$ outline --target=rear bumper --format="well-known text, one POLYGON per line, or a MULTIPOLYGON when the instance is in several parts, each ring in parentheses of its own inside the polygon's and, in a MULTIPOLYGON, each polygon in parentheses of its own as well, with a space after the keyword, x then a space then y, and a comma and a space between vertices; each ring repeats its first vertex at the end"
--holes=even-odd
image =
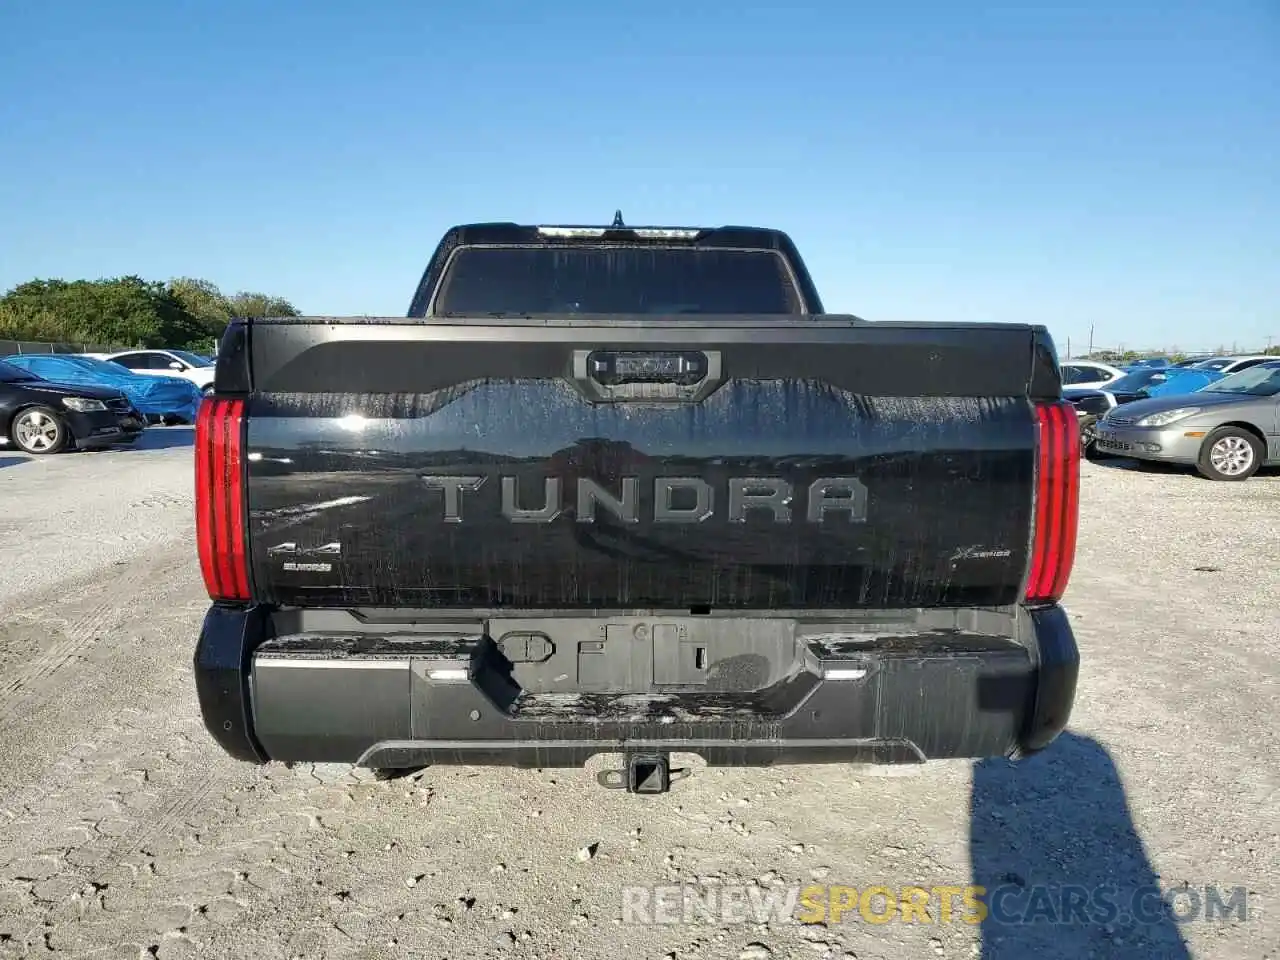
MULTIPOLYGON (((1045 748, 1065 728, 1074 700, 1080 655, 1063 608, 908 612, 838 629, 840 643, 797 639, 793 665, 764 683, 752 683, 750 657, 737 657, 719 687, 672 687, 648 694, 534 692, 521 685, 507 645, 490 639, 517 620, 425 624, 407 617, 374 623, 343 611, 282 611, 214 605, 207 614, 195 654, 195 680, 206 728, 226 752, 244 761, 341 762, 383 769, 459 762, 546 767, 577 766, 601 753, 695 753, 711 765, 744 766, 804 762, 917 763, 932 759, 1025 756, 1045 748)), ((546 620, 557 647, 581 647, 566 620, 546 620)), ((740 621, 724 631, 753 629, 740 621)), ((637 662, 658 663, 646 651, 637 662)))

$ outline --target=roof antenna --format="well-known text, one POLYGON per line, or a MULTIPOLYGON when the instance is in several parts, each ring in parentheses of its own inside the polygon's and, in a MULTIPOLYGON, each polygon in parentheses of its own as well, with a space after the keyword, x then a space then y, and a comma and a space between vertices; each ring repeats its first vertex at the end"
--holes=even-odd
POLYGON ((615 212, 615 216, 612 224, 612 228, 616 229, 625 227, 621 211, 620 209, 615 212))

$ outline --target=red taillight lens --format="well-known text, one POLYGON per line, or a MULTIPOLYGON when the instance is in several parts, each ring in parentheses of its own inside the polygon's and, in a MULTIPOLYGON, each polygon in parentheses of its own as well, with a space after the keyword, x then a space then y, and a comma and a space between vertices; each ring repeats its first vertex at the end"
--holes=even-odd
POLYGON ((197 544, 201 571, 210 597, 215 600, 246 601, 250 598, 245 547, 245 507, 242 454, 244 400, 209 398, 201 404, 195 429, 196 519, 197 544))
POLYGON ((1057 602, 1066 590, 1073 565, 1077 538, 1079 503, 1080 442, 1078 420, 1072 405, 1064 400, 1037 404, 1038 435, 1034 532, 1025 600, 1028 604, 1047 604, 1057 602))

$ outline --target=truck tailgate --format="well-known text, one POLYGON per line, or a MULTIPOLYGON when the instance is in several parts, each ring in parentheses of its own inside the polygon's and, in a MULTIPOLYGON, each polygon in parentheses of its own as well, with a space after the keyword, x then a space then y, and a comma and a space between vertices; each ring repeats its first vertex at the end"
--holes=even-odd
POLYGON ((244 368, 250 585, 255 599, 287 606, 557 609, 837 609, 1004 605, 1019 601, 1030 562, 1037 446, 1036 397, 1055 397, 1060 387, 1048 338, 1033 326, 881 324, 842 318, 411 320, 304 318, 252 323, 221 365, 244 368))

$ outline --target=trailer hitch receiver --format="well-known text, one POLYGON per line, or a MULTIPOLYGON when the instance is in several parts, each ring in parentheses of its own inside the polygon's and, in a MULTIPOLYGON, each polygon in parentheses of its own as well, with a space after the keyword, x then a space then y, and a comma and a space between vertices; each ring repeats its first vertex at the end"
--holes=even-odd
POLYGON ((639 794, 661 794, 669 791, 673 777, 668 754, 637 754, 626 755, 624 769, 602 771, 598 776, 598 780, 601 785, 613 789, 625 788, 627 792, 639 794))

